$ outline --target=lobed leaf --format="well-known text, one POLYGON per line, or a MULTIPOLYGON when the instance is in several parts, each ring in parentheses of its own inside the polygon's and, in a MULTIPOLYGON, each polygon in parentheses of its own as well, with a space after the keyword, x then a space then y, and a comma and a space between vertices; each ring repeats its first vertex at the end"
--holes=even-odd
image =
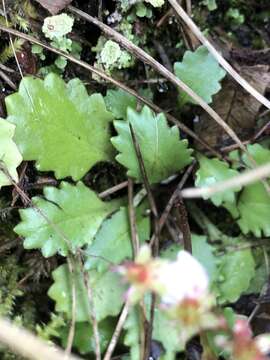
POLYGON ((99 199, 96 194, 80 182, 76 185, 72 185, 66 182, 62 182, 59 189, 52 187, 44 187, 44 193, 45 199, 40 197, 35 197, 32 199, 35 206, 39 208, 44 216, 34 208, 20 210, 21 222, 15 227, 14 231, 25 238, 23 246, 27 249, 41 249, 43 256, 48 257, 57 253, 66 256, 69 251, 75 252, 80 247, 86 244, 90 244, 102 222, 108 215, 118 208, 119 201, 104 202, 99 199))
POLYGON ((125 91, 121 89, 116 89, 118 90, 108 90, 105 98, 104 99, 108 110, 113 114, 116 119, 126 120, 127 116, 127 111, 128 107, 133 108, 135 111, 137 104, 137 100, 136 98, 125 91))
MULTIPOLYGON (((225 77, 226 73, 219 65, 215 58, 211 55, 205 46, 199 46, 195 52, 187 51, 185 53, 182 62, 176 62, 174 65, 174 71, 177 77, 187 85, 207 103, 212 103, 212 96, 218 92, 221 88, 220 81, 225 77)), ((197 104, 190 96, 183 92, 181 92, 179 96, 181 105, 188 102, 197 104)))
MULTIPOLYGON (((118 264, 127 259, 132 259, 132 245, 128 212, 127 208, 122 207, 120 210, 115 213, 109 218, 105 220, 96 235, 91 245, 88 246, 87 252, 89 255, 85 265, 87 269, 91 269, 95 268, 99 271, 106 271, 111 264, 118 264)), ((150 224, 149 217, 144 216, 145 206, 142 206, 136 210, 136 220, 138 235, 141 243, 150 238, 150 224)))
POLYGON ((220 274, 219 283, 217 287, 218 297, 219 304, 231 302, 232 303, 238 300, 241 295, 249 288, 250 283, 253 278, 255 274, 255 263, 252 252, 249 248, 245 250, 232 252, 226 254, 222 259, 220 266, 220 274))
POLYGON ((270 225, 269 221, 270 207, 270 199, 269 194, 262 183, 257 183, 250 185, 246 186, 241 194, 238 204, 238 208, 240 217, 237 221, 240 227, 241 231, 245 234, 252 232, 256 237, 260 237, 264 234, 266 236, 270 236, 270 225))
MULTIPOLYGON (((180 339, 180 330, 177 326, 176 322, 170 319, 169 318, 164 311, 161 310, 157 304, 154 311, 153 334, 152 339, 161 343, 165 351, 161 358, 164 360, 174 360, 177 352, 184 350, 183 346, 181 346, 180 339)), ((124 326, 126 333, 124 339, 124 344, 130 347, 130 360, 136 360, 140 358, 140 340, 141 328, 140 315, 137 307, 132 308, 129 313, 129 314, 124 326)), ((150 301, 149 295, 146 299, 146 306, 148 317, 149 319, 150 301)))
POLYGON ((127 175, 141 182, 142 180, 139 164, 129 128, 129 123, 131 124, 135 133, 141 152, 149 182, 152 183, 157 183, 169 177, 169 176, 182 169, 192 161, 191 154, 192 150, 188 148, 188 144, 187 140, 179 140, 179 129, 175 126, 170 128, 163 113, 156 115, 145 105, 140 113, 128 107, 127 114, 127 121, 115 121, 114 123, 118 136, 112 138, 111 141, 119 153, 116 157, 117 161, 123 165, 128 169, 127 175))
MULTIPOLYGON (((270 225, 269 221, 270 207, 270 196, 261 181, 253 184, 246 186, 240 196, 238 204, 238 208, 240 217, 237 221, 241 229, 244 234, 251 232, 257 237, 261 237, 262 235, 269 236, 270 234, 270 225)), ((270 161, 270 151, 259 144, 254 144, 247 147, 249 153, 254 159, 258 165, 262 165, 270 161)), ((248 156, 244 153, 243 160, 247 166, 251 166, 248 156)))
MULTIPOLYGON (((239 175, 238 171, 229 168, 229 164, 216 158, 210 159, 200 154, 198 157, 199 164, 199 168, 196 173, 196 177, 195 184, 198 187, 204 187, 211 186, 218 182, 227 180, 235 176, 239 175)), ((218 193, 214 195, 210 196, 211 201, 217 206, 219 206, 223 203, 235 203, 235 192, 239 192, 242 188, 239 186, 232 189, 218 193)), ((208 199, 209 197, 204 197, 204 199, 208 199)))
POLYGON ((37 169, 41 171, 54 171, 56 178, 61 179, 70 176, 76 181, 82 178, 94 164, 100 161, 111 160, 113 155, 113 149, 110 143, 110 135, 109 128, 112 114, 106 110, 103 98, 99 93, 88 96, 86 89, 80 79, 73 79, 66 84, 60 77, 51 73, 43 80, 27 77, 22 80, 18 92, 5 98, 8 114, 8 120, 16 125, 15 140, 25 160, 35 160, 37 169))
MULTIPOLYGON (((17 183, 18 179, 18 175, 16 170, 22 161, 22 157, 16 145, 13 140, 13 136, 15 131, 15 126, 9 123, 5 120, 0 118, 0 160, 3 164, 3 165, 9 173, 9 174, 17 183)), ((0 190, 2 186, 10 185, 11 183, 10 179, 0 170, 0 190)))
MULTIPOLYGON (((76 314, 75 318, 77 322, 85 322, 90 321, 90 307, 86 289, 84 285, 83 275, 79 268, 75 267, 73 277, 71 276, 67 265, 63 264, 53 271, 52 275, 54 282, 47 294, 56 302, 55 307, 56 311, 64 313, 70 320, 72 317, 72 281, 74 281, 76 295, 75 299, 76 303, 76 314)), ((121 282, 120 277, 115 273, 111 271, 100 273, 95 270, 92 270, 87 273, 89 277, 89 281, 93 294, 93 301, 95 314, 98 322, 99 322, 109 316, 116 316, 120 311, 123 304, 125 288, 121 282)))
MULTIPOLYGON (((95 342, 93 332, 93 327, 91 323, 87 322, 77 322, 75 326, 75 332, 74 336, 73 345, 82 355, 90 353, 95 354, 95 342)), ((108 318, 99 323, 98 325, 100 344, 101 352, 105 351, 108 345, 114 330, 115 326, 114 322, 112 318, 108 318)), ((61 340, 63 348, 67 348, 69 330, 70 326, 61 329, 61 340)))

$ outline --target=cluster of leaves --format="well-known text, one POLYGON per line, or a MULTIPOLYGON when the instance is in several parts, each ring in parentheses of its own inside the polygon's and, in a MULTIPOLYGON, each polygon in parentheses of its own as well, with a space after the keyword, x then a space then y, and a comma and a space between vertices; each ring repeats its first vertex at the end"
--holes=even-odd
MULTIPOLYGON (((51 46, 64 52, 69 53, 75 57, 79 59, 82 48, 80 43, 67 37, 67 36, 72 30, 74 19, 68 15, 64 13, 61 14, 45 18, 42 30, 45 36, 50 39, 51 46)), ((62 56, 57 56, 54 62, 54 64, 40 68, 39 73, 45 75, 52 71, 57 73, 61 73, 65 70, 67 63, 67 59, 62 56)), ((32 53, 39 56, 40 60, 44 61, 46 58, 43 49, 40 45, 34 44, 32 47, 32 53)))
MULTIPOLYGON (((83 354, 93 351, 94 345, 85 337, 92 333, 90 313, 94 310, 99 326, 104 350, 113 331, 113 324, 119 314, 124 301, 123 295, 126 289, 115 272, 109 271, 110 267, 132 258, 132 244, 126 198, 104 201, 83 183, 84 177, 93 166, 102 161, 116 161, 125 167, 128 176, 141 185, 143 180, 131 130, 139 147, 149 182, 153 186, 179 172, 192 162, 194 155, 200 164, 196 174, 196 186, 210 185, 236 175, 245 167, 250 167, 248 155, 231 154, 232 164, 216 159, 209 159, 201 154, 193 154, 187 140, 181 140, 178 128, 169 126, 165 114, 155 114, 145 105, 139 112, 136 99, 121 90, 108 90, 105 98, 100 94, 89 95, 81 80, 74 79, 66 83, 56 74, 50 73, 44 80, 27 77, 22 80, 18 92, 6 97, 8 119, 0 121, 0 153, 3 172, 0 178, 0 187, 18 179, 16 169, 21 161, 34 161, 38 171, 52 171, 61 182, 59 187, 44 187, 43 196, 32 197, 33 207, 20 210, 21 221, 13 230, 24 238, 24 249, 39 249, 45 258, 56 254, 70 259, 52 272, 53 282, 48 294, 55 302, 56 317, 46 331, 39 331, 48 337, 58 336, 66 344, 68 323, 72 316, 72 303, 76 301, 76 323, 74 345, 83 354), (91 310, 85 280, 89 283, 93 293, 91 310), (116 137, 111 134, 111 123, 116 131, 116 137), (80 265, 80 252, 85 263, 80 265), (74 299, 72 295, 73 287, 76 294, 74 299), (70 263, 75 270, 70 272, 70 263)), ((194 255, 207 268, 218 302, 222 304, 236 301, 243 292, 247 291, 255 274, 255 263, 251 249, 229 253, 220 259, 217 245, 209 244, 206 237, 193 234, 192 239, 194 255)), ((244 234, 251 233, 259 237, 263 235, 269 236, 270 232, 267 216, 270 209, 270 201, 262 184, 258 183, 244 188, 238 188, 214 196, 210 199, 215 206, 222 206, 229 210, 244 234)), ((181 63, 175 63, 175 73, 209 103, 220 88, 220 80, 226 75, 203 46, 193 53, 188 51, 181 63)), ((173 359, 176 352, 181 351, 175 326, 156 306, 153 334, 154 340, 161 342, 165 350, 164 359, 173 359)), ((124 344, 131 348, 131 360, 138 359, 139 318, 135 308, 130 314, 125 327, 124 344)), ((147 214, 148 204, 143 200, 136 208, 136 218, 139 240, 142 244, 150 238, 150 220, 147 214)), ((257 144, 249 146, 248 150, 259 165, 269 160, 269 150, 257 144)), ((161 254, 165 257, 173 258, 180 247, 173 245, 161 254)), ((180 93, 180 104, 192 103, 191 99, 180 93)))

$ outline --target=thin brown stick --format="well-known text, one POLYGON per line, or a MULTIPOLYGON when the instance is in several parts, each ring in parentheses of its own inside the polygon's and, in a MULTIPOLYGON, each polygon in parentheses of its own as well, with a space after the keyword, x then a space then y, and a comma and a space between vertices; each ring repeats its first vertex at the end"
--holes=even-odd
MULTIPOLYGON (((137 157, 141 174, 146 191, 151 210, 154 217, 154 229, 155 241, 153 242, 152 251, 154 256, 158 256, 159 242, 159 232, 158 211, 154 197, 152 193, 146 170, 143 159, 139 144, 137 140, 136 135, 130 122, 129 126, 134 147, 137 157)), ((148 359, 150 355, 150 352, 152 336, 154 316, 154 311, 156 300, 156 296, 152 293, 151 300, 150 321, 145 326, 145 344, 144 359, 148 359)))
POLYGON ((17 90, 17 88, 15 84, 13 82, 4 72, 5 71, 0 70, 0 76, 6 83, 7 84, 14 90, 17 90))
MULTIPOLYGON (((95 313, 95 311, 93 299, 93 291, 90 283, 88 274, 85 270, 83 264, 82 258, 80 253, 79 252, 77 257, 83 276, 84 284, 87 291, 88 301, 90 306, 89 307, 89 319, 92 325, 93 329, 94 338, 95 344, 95 350, 96 360, 101 360, 101 355, 100 338, 97 319, 95 313)), ((91 340, 91 338, 89 338, 89 343, 91 340)))
MULTIPOLYGON (((4 345, 8 347, 13 351, 22 356, 29 359, 36 360, 62 360, 65 358, 65 354, 61 349, 54 345, 48 345, 47 343, 28 331, 18 326, 13 324, 9 321, 0 317, 0 342, 4 345)), ((68 360, 78 360, 82 358, 80 358, 70 354, 68 360)))
POLYGON ((129 312, 129 304, 127 300, 123 308, 117 324, 115 330, 108 347, 107 349, 104 357, 103 360, 110 360, 111 358, 117 343, 123 327, 129 312))
POLYGON ((184 250, 192 254, 192 243, 190 227, 189 225, 187 211, 183 200, 179 194, 176 209, 176 217, 178 221, 180 230, 181 230, 183 236, 183 240, 184 250))
POLYGON ((138 254, 139 248, 139 241, 136 223, 136 216, 134 208, 133 199, 133 182, 131 178, 128 178, 128 209, 130 226, 131 232, 131 236, 133 252, 133 258, 135 259, 138 254))
MULTIPOLYGON (((76 64, 97 75, 103 79, 109 82, 125 91, 135 97, 139 102, 147 105, 151 108, 157 113, 164 112, 163 110, 153 103, 144 97, 139 95, 136 91, 132 89, 120 82, 112 78, 103 72, 99 70, 85 62, 78 59, 73 56, 63 52, 44 43, 37 39, 33 37, 18 31, 14 29, 9 28, 0 24, 0 30, 4 31, 26 40, 30 42, 38 45, 50 51, 63 57, 76 64)), ((218 157, 222 157, 219 153, 202 140, 191 130, 177 119, 170 114, 166 114, 168 120, 176 125, 184 132, 200 143, 203 147, 207 149, 214 155, 218 157)))
POLYGON ((209 51, 216 59, 225 70, 250 94, 266 107, 270 110, 270 101, 268 100, 253 87, 242 77, 236 72, 233 68, 223 57, 214 47, 207 39, 200 30, 190 17, 179 4, 177 0, 168 0, 176 12, 179 16, 192 31, 201 42, 205 46, 206 46, 209 51))
POLYGON ((120 190, 128 186, 128 181, 124 181, 98 194, 98 196, 102 199, 106 198, 107 196, 111 195, 120 190))
POLYGON ((72 261, 68 256, 67 258, 68 270, 69 270, 71 282, 72 305, 71 318, 71 322, 70 326, 67 340, 67 344, 65 352, 65 360, 69 360, 68 359, 71 353, 75 334, 76 313, 76 305, 77 307, 76 300, 76 288, 74 276, 74 265, 73 267, 72 261))
MULTIPOLYGON (((193 161, 193 162, 187 169, 177 187, 170 198, 159 220, 159 228, 160 232, 162 230, 165 223, 171 210, 174 205, 177 198, 178 198, 179 194, 186 182, 188 178, 193 170, 196 163, 196 161, 193 161)), ((150 245, 154 244, 155 238, 154 233, 150 241, 150 245)))
POLYGON ((122 35, 97 19, 86 13, 70 5, 69 4, 68 8, 72 13, 77 15, 100 28, 105 34, 112 38, 138 58, 149 65, 176 86, 182 90, 186 93, 207 112, 240 147, 246 153, 246 148, 241 142, 237 135, 219 115, 199 96, 190 88, 182 81, 142 49, 135 45, 130 41, 122 35))
POLYGON ((192 5, 191 0, 186 0, 186 10, 188 15, 191 16, 192 12, 192 5))
POLYGON ((263 135, 263 133, 270 129, 270 121, 268 121, 265 125, 261 127, 257 133, 256 133, 252 139, 252 142, 256 141, 257 139, 263 135))
POLYGON ((156 204, 153 196, 152 193, 146 170, 144 163, 144 162, 140 148, 140 146, 137 140, 135 133, 131 124, 129 122, 129 126, 134 147, 137 157, 141 174, 148 197, 149 202, 151 210, 155 218, 159 217, 158 216, 158 212, 156 204))

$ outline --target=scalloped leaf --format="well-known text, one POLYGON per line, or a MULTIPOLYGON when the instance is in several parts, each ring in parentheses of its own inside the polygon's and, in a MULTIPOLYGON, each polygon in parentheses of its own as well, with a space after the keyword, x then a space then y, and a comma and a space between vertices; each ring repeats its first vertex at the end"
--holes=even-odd
POLYGON ((76 181, 82 178, 94 164, 100 161, 111 160, 113 156, 113 149, 110 143, 110 135, 109 128, 112 114, 106 110, 103 98, 99 93, 88 96, 86 89, 80 79, 73 79, 66 84, 62 79, 55 74, 50 74, 43 80, 27 77, 22 80, 18 92, 9 96, 5 99, 10 122, 16 124, 15 140, 25 160, 36 160, 37 169, 43 171, 54 171, 56 178, 61 179, 70 176, 76 181))
POLYGON ((238 204, 238 209, 240 217, 237 221, 240 227, 242 232, 245 234, 252 232, 256 237, 260 237, 264 234, 266 236, 270 236, 270 224, 269 220, 270 208, 270 200, 269 195, 262 183, 256 183, 251 185, 246 186, 241 194, 238 204))
MULTIPOLYGON (((152 339, 160 342, 165 350, 165 354, 162 354, 162 360, 174 360, 177 352, 184 350, 184 347, 181 346, 180 339, 180 329, 177 327, 175 322, 168 318, 165 312, 160 309, 157 304, 155 308, 152 339)), ((130 360, 136 360, 140 359, 140 315, 137 308, 135 307, 130 310, 129 314, 124 326, 126 332, 124 340, 124 344, 130 347, 130 360)), ((146 299, 146 305, 149 318, 150 301, 148 296, 146 299)))
MULTIPOLYGON (((200 155, 198 157, 199 164, 200 166, 196 173, 196 177, 195 184, 198 187, 204 187, 211 186, 216 183, 220 181, 224 181, 229 179, 232 177, 239 175, 238 171, 229 168, 229 166, 227 163, 216 158, 210 159, 204 156, 200 155)), ((242 188, 239 186, 233 189, 218 193, 209 197, 204 197, 205 200, 210 198, 214 205, 219 206, 223 203, 235 203, 235 192, 239 192, 242 188)))
MULTIPOLYGON (((200 46, 194 52, 188 51, 185 52, 182 62, 178 62, 174 63, 174 71, 177 77, 183 81, 188 86, 207 103, 212 103, 212 96, 218 92, 221 88, 220 81, 225 77, 226 73, 219 65, 215 58, 211 55, 205 46, 200 46)), ((185 93, 181 92, 179 96, 182 105, 188 102, 197 104, 196 102, 185 93)))
MULTIPOLYGON (((266 148, 259 144, 254 144, 250 145, 250 143, 247 147, 248 153, 253 157, 257 164, 258 165, 262 165, 270 161, 270 150, 266 148)), ((243 153, 242 158, 246 165, 252 168, 253 168, 253 166, 250 161, 250 160, 247 155, 248 154, 244 154, 243 153)))
POLYGON ((44 187, 44 193, 45 199, 40 197, 33 197, 33 202, 51 222, 49 223, 36 209, 31 208, 20 210, 21 222, 15 227, 14 231, 25 238, 23 246, 27 249, 41 249, 42 253, 46 258, 57 253, 66 256, 69 251, 75 252, 77 248, 90 243, 98 230, 103 220, 119 206, 119 201, 104 202, 99 199, 96 194, 80 182, 75 185, 72 185, 66 182, 61 182, 60 189, 53 187, 44 187), (53 226, 53 223, 70 242, 66 242, 61 235, 53 226))
POLYGON ((120 153, 116 156, 117 161, 128 169, 127 175, 139 181, 142 181, 140 169, 130 131, 128 122, 132 125, 134 131, 139 144, 147 174, 150 183, 157 183, 169 177, 169 176, 182 169, 187 165, 191 163, 192 159, 191 154, 192 150, 188 148, 188 144, 187 140, 179 140, 179 129, 175 126, 170 128, 167 123, 165 115, 161 113, 156 116, 149 107, 144 106, 140 113, 130 108, 127 111, 127 121, 114 121, 115 128, 119 135, 111 139, 114 146, 120 153))
MULTIPOLYGON (((124 293, 126 289, 121 281, 119 275, 111 271, 100 273, 95 270, 88 271, 89 276, 89 280, 93 294, 93 301, 95 314, 98 322, 99 322, 109 316, 116 316, 120 312, 124 299, 124 293)), ((72 316, 72 278, 69 271, 68 266, 65 264, 60 266, 51 273, 54 281, 53 285, 49 289, 48 294, 55 302, 55 309, 59 312, 65 313, 70 320, 72 316)), ((82 322, 89 321, 90 307, 87 294, 87 291, 84 285, 83 275, 80 270, 79 266, 77 265, 74 270, 74 278, 76 293, 76 322, 82 322)))
POLYGON ((252 253, 251 249, 246 249, 246 250, 230 252, 223 256, 221 261, 220 268, 220 273, 219 282, 217 285, 217 290, 218 302, 222 304, 230 302, 232 303, 238 300, 241 295, 248 289, 252 279, 255 275, 255 262, 252 253))
MULTIPOLYGON (((261 237, 264 233, 265 236, 270 236, 270 224, 269 220, 270 208, 270 197, 262 183, 259 182, 246 186, 240 196, 238 204, 238 210, 241 218, 237 221, 241 229, 244 234, 251 232, 257 237, 261 237)), ((270 151, 259 144, 254 144, 247 147, 248 151, 255 160, 258 165, 262 165, 270 161, 270 151)), ((243 160, 247 166, 251 166, 250 162, 246 154, 243 154, 243 160)))
MULTIPOLYGON (((15 131, 15 126, 9 123, 5 120, 0 118, 0 159, 4 164, 4 165, 13 179, 17 182, 18 180, 18 175, 16 170, 22 161, 22 157, 16 145, 13 140, 13 136, 15 131)), ((9 178, 0 170, 0 190, 2 186, 10 185, 11 183, 9 178)))
MULTIPOLYGON (((75 331, 73 343, 74 348, 78 349, 79 353, 83 355, 90 353, 95 353, 95 343, 93 333, 93 327, 91 323, 87 322, 77 322, 75 326, 75 331)), ((99 332, 101 352, 105 351, 108 345, 115 328, 115 322, 112 318, 108 318, 99 323, 98 328, 99 332)), ((66 348, 68 339, 69 330, 70 326, 60 329, 60 334, 62 345, 62 347, 66 348)))
POLYGON ((127 108, 129 107, 134 109, 135 111, 137 104, 137 100, 136 98, 125 91, 121 89, 116 89, 118 90, 108 90, 104 99, 108 110, 113 114, 116 119, 122 119, 126 120, 127 114, 127 108))
MULTIPOLYGON (((85 264, 86 269, 91 269, 95 268, 99 271, 106 271, 111 263, 118 264, 127 259, 132 259, 132 251, 130 229, 128 212, 127 208, 123 207, 109 218, 104 221, 93 241, 91 245, 88 247, 87 252, 89 255, 88 259, 85 264), (106 259, 108 261, 102 261, 102 259, 106 259)), ((149 217, 144 215, 145 206, 140 206, 136 212, 136 220, 138 235, 141 243, 148 239, 150 235, 150 224, 149 217)))

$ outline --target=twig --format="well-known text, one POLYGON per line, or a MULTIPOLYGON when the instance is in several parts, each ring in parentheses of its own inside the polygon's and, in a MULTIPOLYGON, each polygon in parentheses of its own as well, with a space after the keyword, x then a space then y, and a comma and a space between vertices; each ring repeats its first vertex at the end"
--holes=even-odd
POLYGON ((128 315, 129 309, 129 304, 127 300, 123 308, 117 324, 113 335, 111 339, 110 343, 107 349, 104 357, 103 360, 110 360, 115 348, 117 343, 123 327, 125 322, 128 315))
MULTIPOLYGON (((5 319, 0 318, 0 341, 3 345, 7 346, 18 354, 26 358, 34 360, 63 360, 65 356, 64 352, 61 349, 54 345, 54 346, 49 345, 45 342, 39 338, 28 331, 11 323, 11 322, 5 319)), ((82 359, 71 354, 68 358, 68 360, 77 360, 82 359)))
POLYGON ((103 15, 102 17, 103 9, 103 0, 98 0, 99 4, 98 5, 98 18, 101 22, 102 20, 103 15))
POLYGON ((270 174, 270 163, 265 164, 267 165, 263 165, 251 170, 245 172, 239 175, 227 180, 223 181, 217 183, 212 186, 200 188, 188 188, 181 191, 181 196, 184 198, 189 198, 208 197, 217 193, 225 191, 239 186, 243 186, 267 178, 270 174))
MULTIPOLYGON (((137 92, 120 82, 112 78, 100 70, 90 65, 85 62, 78 59, 73 56, 63 52, 46 44, 35 38, 24 33, 18 31, 14 29, 9 28, 0 24, 0 30, 4 31, 26 40, 30 42, 38 45, 52 52, 61 56, 78 65, 95 74, 132 95, 140 102, 146 104, 156 112, 159 113, 164 111, 156 105, 144 97, 139 95, 137 92)), ((204 147, 210 151, 214 155, 220 158, 221 156, 218 152, 201 139, 191 130, 185 125, 171 115, 170 114, 166 114, 168 120, 176 125, 183 131, 197 141, 204 147)))
POLYGON ((96 318, 94 305, 93 298, 93 291, 90 283, 88 274, 85 270, 83 264, 82 258, 80 253, 79 252, 77 257, 80 265, 81 271, 83 274, 84 284, 87 291, 88 301, 90 306, 89 315, 89 319, 92 325, 93 329, 95 345, 95 348, 96 360, 101 360, 100 336, 99 333, 97 318, 96 318))
POLYGON ((130 41, 122 35, 97 19, 86 13, 70 5, 69 4, 68 8, 72 13, 77 15, 81 17, 87 21, 97 26, 107 35, 112 38, 138 58, 147 64, 148 64, 177 87, 184 91, 186 93, 207 112, 240 147, 246 153, 246 148, 241 142, 237 135, 219 115, 199 96, 189 87, 172 73, 142 49, 135 45, 130 41))
POLYGON ((268 121, 265 125, 260 128, 259 130, 254 136, 252 140, 252 142, 256 141, 264 132, 270 129, 270 121, 268 121))
POLYGON ((137 255, 139 250, 139 241, 136 223, 136 216, 134 208, 133 199, 133 182, 131 178, 129 178, 128 181, 128 209, 130 226, 131 232, 131 236, 133 252, 133 258, 136 258, 137 255))
POLYGON ((186 10, 188 15, 191 16, 192 12, 192 5, 191 0, 186 0, 186 10))
POLYGON ((107 196, 111 195, 120 190, 128 186, 128 181, 124 181, 98 194, 98 196, 102 199, 106 198, 107 196))
POLYGON ((17 90, 17 87, 16 86, 10 78, 1 70, 0 71, 0 76, 13 90, 17 90))
POLYGON ((68 270, 69 270, 71 282, 72 305, 71 318, 71 322, 68 335, 67 341, 67 345, 66 347, 64 360, 68 360, 72 350, 73 342, 75 333, 76 313, 76 308, 77 304, 76 303, 76 288, 74 276, 74 267, 72 263, 72 261, 68 256, 67 258, 68 270))
POLYGON ((129 126, 134 147, 137 157, 141 174, 144 185, 147 192, 149 202, 151 209, 152 213, 156 219, 158 217, 158 213, 157 208, 150 186, 147 173, 145 167, 144 162, 140 148, 140 146, 137 140, 135 133, 131 124, 129 122, 129 126))
MULTIPOLYGON (((150 206, 154 219, 154 230, 155 240, 152 246, 152 251, 154 256, 157 256, 158 252, 159 244, 159 232, 158 212, 154 197, 152 193, 146 170, 143 159, 139 144, 137 140, 136 135, 130 122, 129 126, 134 147, 137 157, 138 162, 145 189, 147 193, 148 199, 150 206)), ((145 346, 144 359, 149 359, 150 351, 152 334, 154 315, 154 311, 156 299, 155 295, 152 294, 151 301, 150 320, 145 329, 146 338, 145 339, 145 346)))
POLYGON ((2 69, 2 70, 10 73, 14 73, 16 71, 11 68, 5 65, 0 63, 0 69, 2 69))
MULTIPOLYGON (((178 198, 179 194, 186 182, 191 173, 194 168, 196 161, 192 161, 194 162, 188 167, 177 187, 173 193, 166 206, 159 220, 159 230, 161 231, 166 221, 171 210, 174 205, 177 198, 178 198)), ((155 236, 154 233, 151 239, 150 242, 151 246, 155 240, 155 236)))
POLYGON ((181 231, 183 235, 183 238, 184 250, 192 254, 192 244, 190 227, 189 226, 187 213, 185 205, 183 200, 179 195, 178 198, 178 202, 176 208, 176 215, 179 225, 181 231))
POLYGON ((172 72, 173 70, 173 68, 170 60, 163 46, 159 41, 155 40, 154 39, 153 43, 161 59, 163 64, 168 70, 172 72))
POLYGON ((193 21, 190 17, 183 9, 176 0, 168 0, 179 16, 192 31, 201 42, 205 46, 206 46, 209 51, 216 59, 225 70, 250 94, 269 109, 270 109, 270 101, 268 100, 253 87, 233 69, 233 68, 223 57, 214 47, 207 39, 193 21))

